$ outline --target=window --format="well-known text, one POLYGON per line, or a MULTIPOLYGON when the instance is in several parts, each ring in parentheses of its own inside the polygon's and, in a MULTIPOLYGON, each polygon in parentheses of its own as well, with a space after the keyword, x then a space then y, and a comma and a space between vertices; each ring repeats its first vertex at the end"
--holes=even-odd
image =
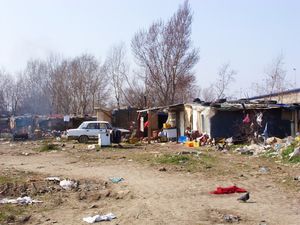
POLYGON ((100 129, 107 129, 107 124, 105 123, 100 123, 100 129))
POLYGON ((82 129, 86 129, 88 124, 89 123, 84 122, 77 128, 82 129))
POLYGON ((99 124, 97 123, 89 123, 86 128, 89 129, 99 129, 99 124))

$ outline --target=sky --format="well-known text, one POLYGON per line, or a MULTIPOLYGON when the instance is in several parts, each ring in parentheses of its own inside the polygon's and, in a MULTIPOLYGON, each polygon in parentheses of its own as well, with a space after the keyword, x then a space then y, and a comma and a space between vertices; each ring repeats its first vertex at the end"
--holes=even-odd
MULTIPOLYGON (((159 19, 168 20, 184 0, 25 0, 0 0, 0 67, 13 74, 25 68, 27 60, 37 58, 46 58, 50 53, 61 54, 66 57, 71 57, 86 53, 92 54, 103 61, 112 46, 121 42, 126 43, 129 60, 133 63, 130 46, 131 39, 139 29, 146 28, 153 22, 159 19)), ((192 39, 194 46, 200 48, 200 60, 194 69, 198 84, 203 88, 208 86, 217 79, 218 69, 225 63, 229 62, 232 68, 238 72, 229 92, 239 97, 244 97, 245 93, 251 96, 255 93, 251 88, 252 82, 262 82, 266 69, 278 55, 283 54, 285 63, 284 67, 287 73, 287 79, 294 84, 296 79, 299 88, 300 80, 300 1, 294 0, 189 0, 193 12, 192 39)))

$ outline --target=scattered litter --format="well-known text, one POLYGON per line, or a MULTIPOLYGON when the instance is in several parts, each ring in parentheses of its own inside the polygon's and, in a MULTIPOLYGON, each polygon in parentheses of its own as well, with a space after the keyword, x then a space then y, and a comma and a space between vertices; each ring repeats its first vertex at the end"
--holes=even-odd
POLYGON ((233 145, 233 137, 229 137, 231 138, 227 138, 225 141, 227 144, 229 146, 233 145))
POLYGON ((230 215, 224 215, 223 220, 224 218, 224 221, 229 223, 238 222, 241 220, 240 216, 237 216, 229 214, 230 215))
POLYGON ((118 183, 124 180, 124 178, 120 177, 114 177, 112 178, 108 178, 114 183, 118 183))
POLYGON ((64 189, 66 190, 70 190, 70 189, 78 187, 77 186, 77 182, 75 182, 71 180, 65 180, 67 179, 60 181, 59 185, 64 189))
POLYGON ((279 152, 284 146, 284 145, 280 143, 276 143, 274 146, 274 150, 277 152, 279 152))
POLYGON ((56 137, 56 141, 61 141, 61 138, 60 137, 56 137))
POLYGON ((300 176, 296 177, 294 177, 294 180, 300 181, 300 176))
POLYGON ((27 196, 23 197, 20 197, 16 199, 9 199, 5 198, 0 200, 0 204, 18 204, 25 205, 35 203, 42 203, 42 201, 36 200, 34 200, 27 196))
POLYGON ((238 148, 235 150, 241 154, 258 155, 258 154, 266 152, 266 146, 254 144, 249 145, 245 146, 244 146, 240 148, 238 148))
POLYGON ((287 145, 291 145, 294 140, 296 140, 291 136, 289 136, 285 138, 286 143, 287 145))
POLYGON ((293 150, 295 151, 288 156, 290 156, 289 160, 296 156, 299 156, 300 154, 300 147, 298 147, 293 150))
POLYGON ((243 193, 248 191, 242 188, 240 188, 236 186, 231 186, 229 187, 216 187, 218 188, 214 191, 209 193, 214 194, 224 194, 239 193, 243 193))
POLYGON ((263 221, 260 221, 259 225, 267 225, 267 222, 265 220, 261 220, 263 221))
POLYGON ((271 137, 266 139, 266 144, 271 145, 276 143, 280 143, 283 141, 280 139, 275 137, 271 137))
POLYGON ((88 145, 87 148, 88 150, 92 150, 96 149, 96 147, 93 143, 93 145, 88 145))
POLYGON ((31 154, 27 152, 22 152, 21 154, 27 156, 31 154))
POLYGON ((269 169, 266 167, 261 167, 259 170, 259 172, 264 174, 269 172, 269 169))
POLYGON ((44 179, 48 181, 60 182, 60 178, 58 177, 48 177, 44 179))
POLYGON ((88 223, 92 223, 104 221, 111 221, 111 220, 116 218, 116 217, 113 213, 109 213, 105 215, 96 215, 92 217, 93 216, 83 218, 83 222, 84 221, 88 223))

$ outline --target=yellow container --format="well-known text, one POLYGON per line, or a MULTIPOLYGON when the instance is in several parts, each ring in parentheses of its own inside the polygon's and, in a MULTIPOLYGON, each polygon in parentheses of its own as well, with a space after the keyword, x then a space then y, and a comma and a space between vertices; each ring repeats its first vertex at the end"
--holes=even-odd
POLYGON ((164 129, 168 129, 171 128, 171 125, 167 123, 164 123, 163 126, 164 129))
POLYGON ((185 141, 185 146, 188 147, 194 147, 194 142, 192 141, 187 141, 186 143, 185 141))
POLYGON ((194 148, 195 147, 199 147, 199 142, 195 141, 193 143, 194 148))

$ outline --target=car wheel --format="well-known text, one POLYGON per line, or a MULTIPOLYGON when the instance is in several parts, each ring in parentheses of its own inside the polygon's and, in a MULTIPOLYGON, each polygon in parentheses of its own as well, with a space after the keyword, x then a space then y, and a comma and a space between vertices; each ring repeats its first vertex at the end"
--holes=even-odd
POLYGON ((80 136, 78 140, 80 144, 81 143, 87 143, 89 139, 88 140, 88 136, 83 135, 81 136, 80 136))

